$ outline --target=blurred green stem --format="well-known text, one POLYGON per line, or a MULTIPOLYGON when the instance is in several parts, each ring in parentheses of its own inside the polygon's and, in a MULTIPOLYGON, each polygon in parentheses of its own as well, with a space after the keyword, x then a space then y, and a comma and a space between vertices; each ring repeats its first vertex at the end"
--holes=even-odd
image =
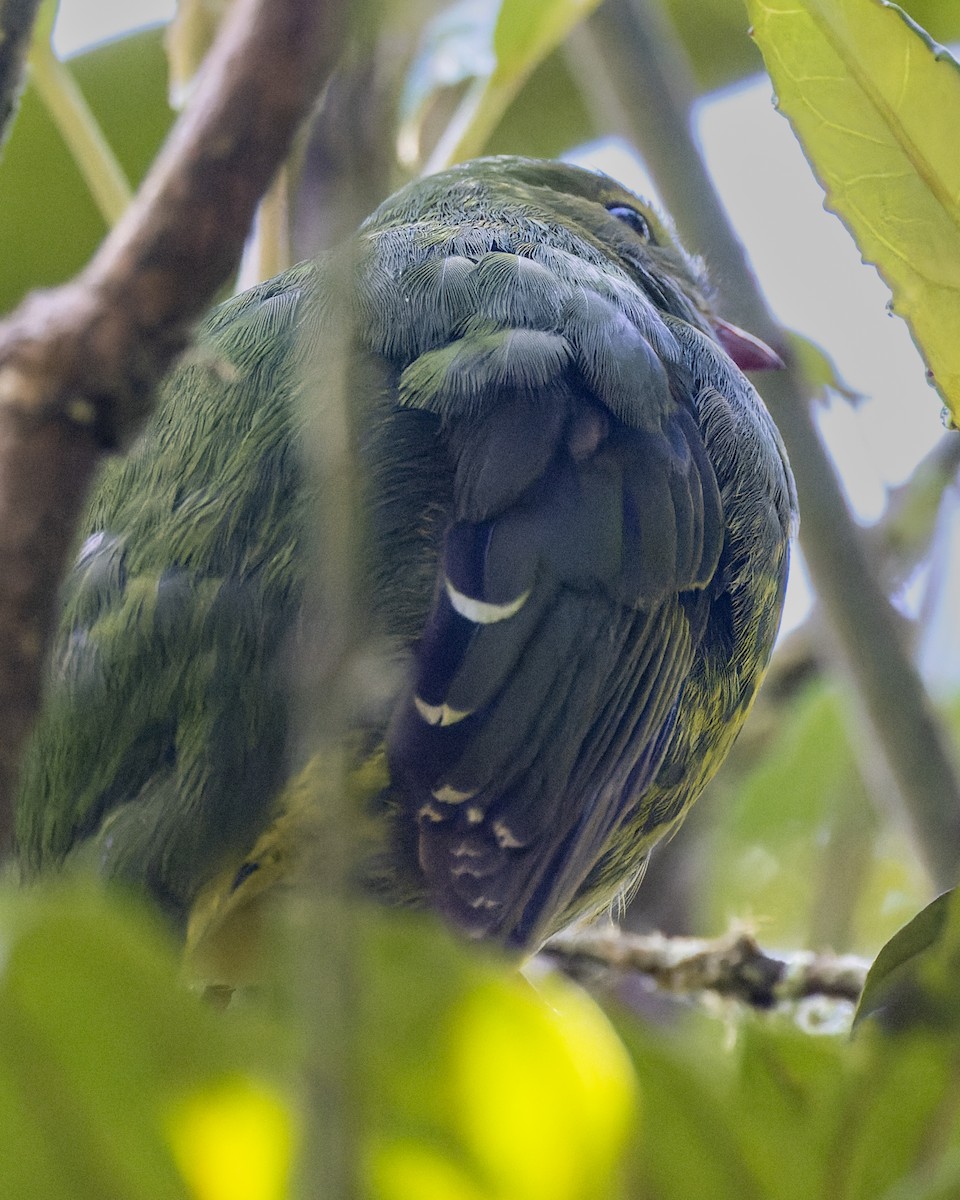
POLYGON ((132 190, 120 164, 106 140, 98 123, 69 70, 57 57, 48 40, 36 39, 30 49, 29 62, 32 82, 69 149, 75 163, 85 180, 96 204, 108 226, 114 226, 131 202, 132 190))
POLYGON ((361 1056, 357 1029, 363 949, 356 892, 359 827, 363 816, 348 785, 352 762, 342 740, 365 696, 366 677, 360 667, 369 636, 369 610, 359 571, 364 531, 354 398, 351 234, 383 194, 396 166, 384 129, 394 128, 389 114, 390 92, 372 86, 363 69, 354 77, 349 58, 330 82, 319 121, 327 204, 322 207, 323 243, 347 248, 327 257, 317 329, 303 328, 308 350, 301 414, 303 455, 311 492, 315 497, 311 579, 303 618, 309 645, 297 668, 297 753, 302 758, 319 753, 322 769, 316 800, 324 825, 308 883, 302 921, 293 922, 298 1012, 305 1025, 309 1048, 304 1077, 308 1114, 299 1194, 306 1200, 349 1200, 358 1194, 361 1056), (362 79, 368 82, 361 96, 351 86, 362 79))
POLYGON ((492 78, 481 78, 474 81, 461 101, 425 164, 423 174, 428 175, 447 168, 452 164, 480 155, 514 95, 513 89, 497 85, 492 78))
POLYGON ((828 838, 814 865, 819 884, 812 891, 813 900, 809 916, 810 926, 806 944, 816 948, 828 947, 834 954, 850 951, 856 944, 856 927, 857 906, 871 871, 878 823, 877 814, 858 768, 851 762, 832 784, 830 800, 831 818, 828 823, 828 838))
POLYGON ((707 251, 724 313, 775 346, 789 366, 764 378, 763 395, 787 446, 797 482, 802 516, 801 543, 812 579, 842 650, 843 659, 903 800, 905 814, 934 884, 940 888, 955 884, 960 853, 960 783, 943 734, 905 644, 901 621, 875 576, 864 539, 849 513, 839 480, 814 424, 808 390, 791 356, 788 340, 769 310, 705 168, 692 134, 690 120, 696 91, 685 55, 655 0, 605 0, 583 36, 593 40, 595 58, 603 62, 602 74, 588 64, 584 73, 586 96, 601 88, 615 101, 621 131, 640 147, 668 206, 690 243, 707 251))
POLYGON ((236 284, 236 291, 243 291, 282 272, 292 265, 290 217, 290 163, 282 167, 258 207, 250 237, 245 248, 236 284))
MULTIPOLYGON (((302 620, 307 635, 294 672, 296 736, 292 754, 301 760, 319 752, 316 803, 325 823, 322 844, 314 845, 305 887, 294 898, 288 947, 297 1011, 307 1036, 304 1075, 307 1129, 303 1142, 299 1195, 305 1200, 349 1200, 357 1194, 358 1120, 356 1020, 360 946, 351 887, 356 850, 348 787, 348 762, 341 743, 354 699, 349 688, 350 667, 362 637, 364 622, 356 576, 359 527, 348 374, 352 330, 347 264, 335 255, 325 276, 326 316, 303 328, 307 354, 301 403, 302 455, 312 494, 317 497, 312 514, 311 570, 302 620)), ((353 176, 348 167, 338 179, 338 204, 331 215, 344 240, 355 225, 353 176)))

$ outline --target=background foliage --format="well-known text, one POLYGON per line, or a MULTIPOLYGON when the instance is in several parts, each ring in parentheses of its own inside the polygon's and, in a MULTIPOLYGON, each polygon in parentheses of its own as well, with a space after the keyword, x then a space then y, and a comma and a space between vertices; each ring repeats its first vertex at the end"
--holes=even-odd
MULTIPOLYGON (((327 1115, 356 1165, 356 1193, 388 1200, 414 1198, 849 1197, 913 1200, 960 1196, 960 1016, 956 988, 960 923, 948 899, 928 910, 884 951, 871 977, 857 1034, 848 1038, 849 1009, 816 1001, 763 1015, 706 996, 678 1006, 619 976, 589 980, 599 1003, 537 963, 522 978, 494 958, 459 946, 429 920, 360 909, 353 931, 352 1028, 336 1064, 347 1105, 327 1115)), ((121 1197, 263 1200, 319 1195, 307 1145, 318 1105, 310 1020, 296 982, 296 920, 277 925, 266 985, 220 1013, 182 986, 176 948, 137 905, 73 882, 25 896, 10 884, 0 894, 0 1193, 44 1200, 121 1197)), ((879 765, 845 678, 831 671, 833 643, 816 613, 780 647, 767 690, 732 757, 678 837, 660 853, 627 921, 635 927, 714 935, 739 921, 775 945, 874 954, 932 897, 932 885, 897 796, 879 765)), ((428 163, 480 149, 554 155, 622 126, 632 95, 599 96, 588 82, 615 2, 494 0, 383 11, 357 63, 331 86, 327 114, 301 149, 286 191, 267 201, 289 216, 286 254, 309 254, 322 243, 340 151, 336 116, 362 93, 371 200, 428 163)), ((782 101, 834 206, 884 273, 933 366, 960 343, 954 258, 960 237, 951 138, 959 113, 955 67, 879 0, 847 0, 837 5, 750 0, 747 8, 782 101), (896 272, 917 234, 945 275, 932 299, 896 272), (886 120, 888 142, 861 161, 862 124, 886 120), (877 76, 909 59, 910 90, 877 76), (845 87, 810 86, 833 74, 845 87)), ((71 277, 107 230, 83 169, 32 84, 26 90, 0 166, 1 304, 11 308, 27 290, 71 277)), ((163 31, 154 28, 76 57, 68 65, 123 174, 136 185, 172 123, 163 31)), ((704 93, 763 69, 741 0, 669 0, 658 31, 704 93)), ((891 591, 927 563, 936 514, 956 468, 948 448, 940 474, 919 471, 874 531, 876 559, 891 591)), ((183 2, 178 24, 178 88, 188 88, 190 67, 224 6, 183 2)), ((960 37, 960 0, 914 0, 909 14, 940 41, 960 37)), ((934 366, 947 403, 956 404, 948 366, 934 366)), ((837 405, 839 388, 819 358, 819 380, 837 405)), ((956 711, 941 714, 954 743, 956 711)))

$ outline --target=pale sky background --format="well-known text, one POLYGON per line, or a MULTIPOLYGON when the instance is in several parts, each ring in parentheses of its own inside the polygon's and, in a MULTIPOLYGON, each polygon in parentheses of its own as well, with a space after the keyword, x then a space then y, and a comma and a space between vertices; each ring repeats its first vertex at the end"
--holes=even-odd
POLYGON ((61 0, 53 38, 54 47, 60 56, 66 56, 130 29, 166 21, 172 17, 175 9, 174 0, 61 0))
MULTIPOLYGON (((844 382, 867 398, 856 410, 839 399, 821 414, 821 427, 839 466, 852 507, 861 521, 875 520, 883 511, 886 489, 901 482, 942 433, 940 400, 925 380, 923 364, 903 323, 887 313, 889 293, 873 269, 862 264, 854 243, 837 219, 823 209, 821 192, 785 119, 774 111, 766 78, 744 83, 701 106, 698 129, 705 158, 773 309, 784 324, 812 338, 831 355, 844 382)), ((174 0, 62 0, 53 43, 62 56, 131 28, 170 19, 174 0)), ((960 551, 960 520, 944 518, 940 539, 944 565, 933 606, 941 609, 920 655, 937 680, 960 678, 960 647, 953 632, 952 599, 960 595, 960 553, 945 554, 950 545, 960 551)), ((638 191, 650 193, 641 169, 625 146, 586 147, 577 160, 604 169, 638 191)), ((784 628, 793 627, 809 607, 809 589, 800 563, 793 572, 784 628)))

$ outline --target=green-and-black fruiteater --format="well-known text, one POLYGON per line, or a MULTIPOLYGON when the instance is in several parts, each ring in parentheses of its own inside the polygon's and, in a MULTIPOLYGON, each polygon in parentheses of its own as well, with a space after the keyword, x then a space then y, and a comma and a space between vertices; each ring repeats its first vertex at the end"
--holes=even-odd
MULTIPOLYGON (((577 914, 603 909, 637 880, 651 845, 676 825, 724 757, 747 713, 774 644, 785 587, 795 488, 777 430, 741 369, 771 364, 772 352, 712 315, 702 272, 646 204, 605 176, 562 164, 503 156, 471 162, 404 187, 364 222, 350 251, 354 338, 350 392, 360 433, 369 531, 367 582, 375 623, 404 665, 383 723, 361 739, 386 765, 378 800, 401 890, 424 896, 468 933, 530 948, 577 914)), ((199 349, 168 380, 160 410, 128 460, 110 466, 91 504, 79 557, 66 586, 62 621, 48 680, 46 709, 26 760, 18 814, 18 850, 27 875, 72 856, 92 855, 104 874, 135 880, 181 921, 211 878, 240 864, 238 884, 260 865, 243 859, 271 823, 292 768, 285 760, 287 667, 298 646, 310 504, 297 450, 300 406, 323 401, 324 379, 310 353, 324 310, 324 263, 303 264, 216 309, 202 330, 199 349)))

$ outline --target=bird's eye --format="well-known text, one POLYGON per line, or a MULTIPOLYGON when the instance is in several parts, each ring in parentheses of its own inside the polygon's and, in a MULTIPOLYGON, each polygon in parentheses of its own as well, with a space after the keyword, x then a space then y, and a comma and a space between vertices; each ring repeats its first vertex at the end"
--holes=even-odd
POLYGON ((652 231, 646 218, 636 209, 627 205, 615 204, 608 207, 610 214, 628 225, 639 237, 648 242, 653 242, 652 231))

